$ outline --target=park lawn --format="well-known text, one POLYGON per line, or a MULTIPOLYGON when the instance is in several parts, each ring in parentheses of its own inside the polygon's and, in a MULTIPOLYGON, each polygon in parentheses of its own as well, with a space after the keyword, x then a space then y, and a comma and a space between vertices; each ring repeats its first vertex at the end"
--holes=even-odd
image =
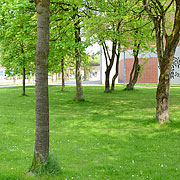
POLYGON ((104 87, 84 87, 84 92, 85 102, 78 102, 74 101, 75 93, 75 87, 66 87, 64 92, 61 92, 59 86, 49 86, 50 115, 50 154, 58 162, 61 169, 61 173, 53 175, 32 176, 26 172, 31 165, 34 150, 35 128, 35 93, 34 87, 27 87, 26 91, 27 96, 21 96, 21 87, 3 88, 0 89, 0 180, 24 180, 28 179, 57 180, 126 180, 134 179, 171 180, 180 180, 180 89, 171 87, 170 108, 171 124, 159 125, 155 119, 155 96, 156 88, 144 87, 138 87, 133 91, 124 91, 122 87, 117 87, 115 92, 107 94, 103 92, 104 87))

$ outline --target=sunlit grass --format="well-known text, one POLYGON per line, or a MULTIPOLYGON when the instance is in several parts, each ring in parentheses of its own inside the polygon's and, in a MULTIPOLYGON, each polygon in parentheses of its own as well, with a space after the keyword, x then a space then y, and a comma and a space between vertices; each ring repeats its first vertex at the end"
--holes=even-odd
POLYGON ((0 101, 0 180, 32 179, 71 180, 69 179, 94 180, 121 180, 135 179, 176 180, 180 179, 180 145, 179 141, 180 137, 180 89, 171 89, 170 108, 171 123, 167 125, 159 125, 155 119, 155 88, 144 87, 140 87, 133 91, 123 91, 123 87, 117 87, 115 92, 107 94, 103 92, 104 87, 84 87, 84 92, 85 102, 77 102, 73 100, 75 96, 75 87, 66 87, 65 92, 61 92, 58 86, 49 86, 50 112, 50 153, 59 160, 59 164, 62 172, 57 175, 36 177, 25 173, 31 165, 33 156, 35 133, 35 100, 34 87, 27 87, 27 96, 21 96, 21 87, 6 88, 0 89, 1 96, 0 101))

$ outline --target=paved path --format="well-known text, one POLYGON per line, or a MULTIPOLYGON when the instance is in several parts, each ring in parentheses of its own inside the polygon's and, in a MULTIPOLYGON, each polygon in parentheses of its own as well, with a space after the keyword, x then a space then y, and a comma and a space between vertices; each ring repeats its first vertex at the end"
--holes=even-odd
MULTIPOLYGON (((105 86, 99 81, 83 81, 83 86, 105 86)), ((13 84, 15 85, 11 84, 7 85, 6 83, 6 85, 0 84, 0 88, 11 87, 18 87, 23 85, 21 84, 13 84)), ((76 82, 74 81, 68 81, 70 82, 65 82, 65 86, 69 85, 70 86, 75 86, 76 84, 76 82)), ((134 87, 145 87, 149 88, 147 87, 157 88, 157 86, 149 86, 137 85, 134 87)), ((49 82, 49 85, 59 85, 59 87, 62 83, 61 82, 57 82, 55 83, 49 82)), ((30 84, 26 83, 26 86, 34 86, 34 84, 30 84)), ((173 88, 180 88, 180 86, 176 86, 178 87, 170 87, 173 88)), ((115 85, 118 86, 125 86, 123 85, 115 85)))
MULTIPOLYGON (((83 86, 105 86, 101 84, 100 81, 83 81, 83 86)), ((18 87, 23 85, 21 84, 8 84, 10 85, 6 84, 7 85, 0 84, 0 88, 11 87, 18 87)), ((76 84, 76 82, 74 81, 68 81, 70 82, 65 82, 65 85, 75 86, 76 84)), ((49 85, 60 85, 63 83, 59 82, 55 82, 57 83, 49 83, 49 85)), ((30 84, 26 83, 26 86, 34 86, 34 84, 30 84)))

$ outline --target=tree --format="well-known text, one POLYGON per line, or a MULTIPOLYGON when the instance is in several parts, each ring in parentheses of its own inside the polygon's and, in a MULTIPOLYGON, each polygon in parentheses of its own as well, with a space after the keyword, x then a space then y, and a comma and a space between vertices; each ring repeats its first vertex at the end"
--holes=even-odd
MULTIPOLYGON (((54 7, 56 14, 57 18, 53 17, 55 24, 54 22, 53 28, 55 25, 59 29, 62 25, 63 24, 63 35, 59 35, 61 36, 56 43, 60 44, 60 49, 66 50, 67 54, 69 57, 73 57, 74 63, 75 61, 76 73, 75 71, 76 77, 76 100, 79 101, 83 100, 83 91, 81 75, 82 51, 83 53, 86 47, 87 46, 85 41, 82 41, 82 25, 83 10, 85 2, 83 1, 70 1, 68 0, 64 2, 55 1, 52 3, 54 7)), ((58 38, 58 33, 57 36, 58 38)))
POLYGON ((132 46, 132 42, 131 37, 127 32, 136 30, 132 28, 132 24, 136 24, 139 14, 134 12, 138 9, 143 10, 141 5, 141 9, 138 6, 137 1, 129 1, 125 0, 121 1, 106 1, 102 0, 97 2, 93 7, 93 5, 88 9, 92 9, 93 11, 92 15, 90 17, 91 21, 86 25, 88 28, 89 34, 92 34, 93 38, 98 40, 103 47, 103 51, 105 56, 106 65, 105 78, 105 92, 109 92, 110 90, 110 76, 111 70, 114 64, 116 58, 116 71, 112 79, 111 91, 112 90, 114 90, 115 79, 116 79, 118 75, 119 63, 119 58, 121 50, 122 50, 121 47, 124 46, 124 51, 127 47, 132 46))
MULTIPOLYGON (((154 36, 151 35, 153 30, 152 25, 152 23, 148 20, 143 20, 146 19, 141 13, 135 12, 140 15, 139 16, 135 24, 133 23, 132 22, 130 26, 132 30, 128 33, 128 34, 131 40, 132 47, 131 47, 134 60, 132 68, 130 75, 129 82, 126 87, 127 90, 133 90, 136 83, 140 74, 141 71, 142 73, 142 66, 139 61, 139 54, 149 51, 154 51, 154 36)), ((139 11, 142 12, 143 12, 143 10, 139 11)))
POLYGON ((139 61, 138 54, 139 56, 140 45, 141 45, 139 41, 138 45, 136 41, 135 40, 134 45, 133 51, 134 61, 133 66, 131 71, 130 76, 129 82, 126 87, 127 90, 131 90, 135 88, 134 87, 137 81, 139 75, 140 69, 139 61))
POLYGON ((81 31, 79 15, 79 9, 77 5, 74 5, 73 10, 73 14, 72 18, 74 22, 74 27, 75 43, 75 50, 76 66, 76 100, 78 101, 82 101, 83 99, 83 90, 82 86, 81 71, 81 63, 82 59, 81 50, 79 45, 81 42, 81 37, 80 35, 81 31))
MULTIPOLYGON (((48 0, 35 0, 37 15, 37 41, 35 59, 35 67, 36 81, 35 85, 36 93, 36 136, 35 143, 34 156, 32 164, 32 171, 39 171, 43 165, 47 162, 49 154, 49 112, 48 91, 48 65, 49 43, 49 11, 50 1, 48 0)), ((35 2, 32 0, 30 0, 30 2, 35 2)))
POLYGON ((1 7, 1 11, 0 14, 2 18, 1 31, 0 38, 1 36, 1 44, 2 58, 1 63, 6 69, 6 71, 10 76, 10 72, 13 72, 13 75, 20 74, 24 75, 23 76, 23 93, 21 94, 25 95, 25 78, 26 72, 33 71, 33 62, 34 45, 35 33, 32 33, 35 26, 33 21, 34 15, 34 10, 32 6, 29 6, 27 1, 23 1, 21 0, 17 2, 12 1, 10 2, 6 0, 7 1, 4 1, 1 7))
POLYGON ((156 41, 156 45, 160 71, 159 81, 156 94, 156 117, 158 120, 160 124, 165 124, 163 123, 169 122, 169 95, 170 77, 171 67, 176 48, 180 39, 180 1, 178 0, 172 0, 167 2, 158 0, 143 0, 143 3, 146 10, 151 20, 153 21, 154 25, 156 41), (174 17, 173 24, 172 23, 172 28, 168 26, 166 19, 169 18, 169 22, 172 18, 174 17), (172 6, 174 2, 175 9, 175 13, 172 6))

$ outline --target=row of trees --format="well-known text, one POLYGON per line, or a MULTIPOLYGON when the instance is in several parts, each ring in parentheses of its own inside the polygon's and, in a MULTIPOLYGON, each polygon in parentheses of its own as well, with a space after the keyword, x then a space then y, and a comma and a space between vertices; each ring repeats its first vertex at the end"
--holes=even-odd
POLYGON ((88 45, 94 42, 98 42, 102 45, 106 61, 106 71, 105 92, 110 92, 110 81, 109 77, 113 64, 116 63, 116 72, 112 80, 112 90, 114 90, 114 82, 118 74, 118 60, 121 52, 125 51, 129 47, 133 49, 134 63, 129 83, 126 87, 131 89, 134 85, 137 79, 140 68, 138 57, 139 52, 150 50, 153 45, 153 38, 152 34, 155 30, 156 47, 160 68, 160 75, 156 98, 157 100, 156 116, 160 123, 164 123, 169 121, 169 94, 170 72, 175 50, 180 38, 180 4, 179 0, 171 0, 167 1, 159 0, 143 0, 139 1, 135 0, 131 1, 127 0, 100 0, 96 1, 86 0, 73 1, 67 0, 62 1, 54 0, 50 2, 50 0, 29 0, 32 4, 22 0, 16 1, 3 0, 0 3, 1 12, 0 17, 1 21, 0 24, 2 56, 2 64, 15 72, 15 70, 20 68, 25 75, 25 69, 34 66, 33 59, 36 39, 35 65, 36 83, 36 136, 34 156, 32 167, 33 172, 39 170, 43 164, 47 162, 49 151, 49 115, 48 92, 48 70, 55 72, 60 71, 59 66, 64 72, 64 64, 74 64, 76 75, 76 100, 83 101, 83 91, 80 71, 83 60, 85 49, 88 45), (37 23, 37 34, 35 29, 37 23), (108 42, 112 42, 109 47, 108 42), (51 16, 51 22, 48 21, 51 16))

